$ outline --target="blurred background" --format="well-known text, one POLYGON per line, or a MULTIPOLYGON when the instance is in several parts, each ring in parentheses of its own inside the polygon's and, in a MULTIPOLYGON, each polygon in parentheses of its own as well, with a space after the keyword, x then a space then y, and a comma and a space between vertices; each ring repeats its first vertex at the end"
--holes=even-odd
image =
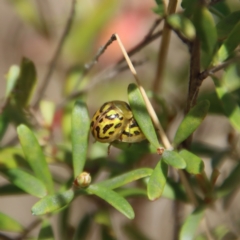
MULTIPOLYGON (((65 143, 69 139, 70 115, 64 114, 71 111, 71 101, 66 101, 66 97, 75 90, 86 89, 82 97, 88 105, 90 116, 106 101, 119 100, 127 101, 127 85, 135 81, 131 73, 127 68, 116 73, 112 67, 117 61, 122 58, 122 54, 117 43, 113 42, 88 74, 82 77, 84 65, 92 61, 99 48, 107 42, 113 33, 117 33, 128 51, 142 41, 158 17, 153 11, 155 4, 154 0, 139 1, 135 0, 101 0, 92 0, 90 1, 77 1, 73 23, 46 89, 42 98, 54 104, 57 109, 54 118, 51 141, 58 143, 65 143)), ((30 105, 36 101, 38 90, 41 86, 67 22, 71 9, 71 1, 59 0, 0 0, 0 99, 4 98, 6 85, 5 77, 10 67, 15 64, 20 65, 22 58, 26 57, 34 62, 37 72, 38 79, 35 93, 30 105)), ((159 94, 166 103, 170 113, 170 121, 165 125, 168 136, 172 139, 179 123, 182 119, 188 90, 188 72, 189 56, 188 47, 172 33, 163 82, 159 90, 159 94)), ((163 239, 173 239, 173 230, 176 218, 183 219, 191 210, 191 206, 181 205, 180 215, 176 215, 174 201, 164 198, 151 202, 144 198, 131 200, 131 204, 134 208, 137 217, 132 221, 148 238, 154 240, 163 239)), ((197 140, 220 149, 228 145, 227 135, 232 131, 229 122, 224 117, 213 114, 206 118, 194 136, 197 140)), ((156 70, 157 55, 160 43, 160 37, 132 56, 132 60, 137 62, 136 68, 141 81, 145 89, 151 91, 156 70)), ((0 196, 0 210, 16 219, 26 227, 34 220, 29 208, 38 200, 33 197, 19 195, 17 196, 0 196)), ((208 210, 209 220, 208 224, 212 227, 224 223, 239 233, 233 222, 239 219, 239 196, 232 201, 231 206, 226 213, 218 202, 213 208, 208 210)), ((84 198, 78 198, 73 204, 70 224, 74 226, 85 213, 90 213, 96 206, 84 198)), ((114 209, 111 213, 111 220, 118 239, 128 239, 122 230, 123 225, 131 222, 114 209)), ((89 156, 106 156, 107 144, 93 144, 94 140, 90 137, 90 141, 95 147, 89 149, 89 156)), ((2 147, 8 144, 16 137, 16 126, 10 125, 1 143, 2 147)), ((50 169, 67 180, 71 173, 67 169, 53 164, 50 169)), ((213 91, 213 82, 206 78, 200 91, 200 95, 213 91)), ((93 224, 91 234, 87 239, 98 239, 98 226, 93 224)), ((229 8, 240 9, 239 1, 228 1, 229 8)), ((96 182, 109 174, 103 170, 95 180, 96 182)), ((109 157, 113 159, 120 151, 113 148, 109 157)), ((221 169, 221 178, 228 172, 228 166, 221 169)), ((146 159, 143 159, 137 166, 146 165, 146 159)), ((52 220, 56 226, 58 217, 54 216, 52 220)), ((0 185, 7 181, 0 176, 0 185)), ((208 167, 208 158, 204 159, 206 167, 208 167)), ((33 235, 40 230, 35 228, 33 235)), ((156 159, 148 160, 154 164, 156 159)), ((182 7, 178 6, 179 12, 182 7)))

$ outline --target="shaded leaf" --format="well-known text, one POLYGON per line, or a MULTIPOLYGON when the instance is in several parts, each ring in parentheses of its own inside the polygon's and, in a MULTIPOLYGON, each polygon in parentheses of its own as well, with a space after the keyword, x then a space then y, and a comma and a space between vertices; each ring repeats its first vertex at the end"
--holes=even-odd
POLYGON ((4 184, 6 185, 1 185, 0 188, 0 196, 5 196, 14 195, 21 194, 25 194, 25 192, 23 190, 16 186, 12 184, 4 184))
POLYGON ((185 219, 184 223, 181 228, 180 232, 180 236, 179 240, 190 240, 194 239, 195 233, 199 226, 200 222, 204 215, 204 209, 198 208, 197 208, 185 219))
POLYGON ((135 240, 149 240, 151 239, 146 236, 145 236, 141 229, 138 229, 136 226, 128 224, 129 225, 125 225, 123 229, 126 233, 128 237, 128 239, 135 240))
MULTIPOLYGON (((9 122, 9 120, 6 113, 5 112, 4 110, 0 115, 0 141, 1 141, 7 129, 9 122)), ((1 112, 1 108, 0 110, 1 112)))
POLYGON ((124 174, 118 176, 101 182, 99 183, 93 184, 95 185, 103 187, 110 189, 114 189, 136 180, 149 176, 152 174, 152 169, 148 168, 143 168, 135 170, 134 170, 124 174))
POLYGON ((42 224, 38 238, 38 240, 53 240, 55 239, 54 236, 52 228, 50 222, 48 220, 44 220, 44 222, 42 224))
POLYGON ((88 214, 85 214, 85 215, 78 224, 73 237, 73 240, 87 239, 87 235, 90 228, 91 220, 92 220, 92 216, 88 214))
POLYGON ((235 25, 231 32, 227 38, 223 43, 219 49, 217 54, 218 58, 218 62, 215 63, 215 65, 216 65, 226 60, 233 52, 239 44, 240 42, 240 37, 239 33, 240 29, 240 20, 239 23, 235 25))
POLYGON ((129 103, 134 116, 140 128, 150 143, 157 148, 159 147, 159 144, 155 129, 152 122, 147 110, 144 99, 143 99, 141 94, 140 91, 136 85, 137 84, 129 84, 128 89, 128 93, 129 103))
POLYGON ((20 169, 14 168, 10 169, 1 170, 1 171, 8 179, 10 182, 26 192, 32 195, 40 198, 44 197, 47 193, 46 187, 45 186, 40 180, 26 172, 20 169))
POLYGON ((74 196, 74 192, 71 188, 70 190, 52 195, 47 196, 43 198, 35 204, 34 205, 31 210, 33 215, 41 215, 49 213, 51 213, 64 207, 70 203, 73 200, 74 196))
POLYGON ((222 104, 225 114, 228 118, 230 122, 235 129, 240 132, 240 109, 237 103, 230 93, 228 91, 222 80, 218 80, 217 78, 213 77, 212 76, 215 85, 216 87, 216 91, 219 98, 222 103, 222 104))
POLYGON ((200 125, 207 114, 209 107, 209 101, 205 100, 198 102, 188 113, 184 118, 179 127, 178 128, 173 141, 175 145, 178 145, 179 144, 190 136, 199 126, 200 125))
POLYGON ((165 186, 167 177, 168 168, 167 164, 160 160, 154 169, 149 179, 147 186, 148 198, 153 201, 154 200, 155 200, 161 196, 165 186))
POLYGON ((179 169, 183 169, 186 168, 186 162, 184 160, 177 152, 169 150, 164 150, 163 154, 162 155, 162 160, 166 162, 168 164, 174 167, 179 169))
POLYGON ((20 141, 22 147, 25 155, 28 162, 35 174, 38 179, 42 181, 45 185, 49 193, 53 193, 53 182, 51 176, 45 157, 39 144, 36 138, 33 133, 29 128, 24 125, 20 125, 17 129, 18 134, 20 141))
POLYGON ((111 205, 128 218, 131 219, 135 218, 134 217, 134 212, 131 206, 125 199, 115 192, 104 187, 96 185, 91 185, 85 190, 88 192, 92 194, 94 194, 101 198, 107 202, 111 205))
POLYGON ((204 164, 201 158, 200 158, 194 154, 190 152, 185 149, 184 149, 179 152, 180 156, 182 156, 185 161, 187 165, 185 170, 192 174, 200 174, 204 169, 204 164))
POLYGON ((85 163, 87 155, 88 143, 89 132, 90 126, 90 121, 86 104, 80 101, 77 101, 73 109, 72 116, 72 143, 73 155, 73 159, 74 177, 77 177, 83 170, 85 163))
POLYGON ((25 58, 24 57, 21 63, 20 73, 14 88, 13 91, 13 100, 16 105, 21 108, 23 108, 27 106, 28 105, 32 95, 37 79, 36 74, 36 70, 34 65, 33 62, 25 58))
POLYGON ((173 14, 169 16, 168 15, 167 20, 168 24, 173 28, 177 30, 186 38, 190 40, 192 40, 194 39, 196 34, 194 25, 192 23, 189 19, 180 14, 173 14))
POLYGON ((236 11, 229 14, 229 15, 219 21, 216 26, 217 28, 218 36, 220 39, 225 38, 226 38, 231 31, 232 31, 235 26, 240 20, 240 11, 236 11))
POLYGON ((213 17, 209 11, 205 6, 199 4, 199 6, 195 8, 194 14, 193 17, 193 22, 196 30, 197 36, 200 39, 202 51, 203 51, 201 56, 202 58, 202 63, 204 67, 208 67, 208 66, 212 60, 213 55, 216 47, 217 41, 217 33, 213 17))
POLYGON ((1 212, 0 213, 0 230, 3 231, 19 232, 19 233, 23 231, 24 229, 24 227, 18 222, 9 216, 1 212))

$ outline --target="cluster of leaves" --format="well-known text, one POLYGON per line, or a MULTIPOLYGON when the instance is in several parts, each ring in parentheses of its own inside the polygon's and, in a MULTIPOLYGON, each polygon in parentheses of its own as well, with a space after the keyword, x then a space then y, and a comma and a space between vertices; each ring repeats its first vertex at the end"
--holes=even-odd
MULTIPOLYGON (((128 88, 128 99, 134 116, 148 141, 130 146, 120 143, 112 144, 122 150, 115 164, 106 157, 90 156, 89 151, 89 136, 90 120, 87 106, 83 100, 78 100, 71 108, 71 114, 68 107, 65 112, 65 118, 71 118, 71 130, 65 134, 71 136, 70 141, 71 147, 54 145, 55 154, 51 157, 45 157, 45 152, 51 143, 43 144, 37 139, 43 139, 41 129, 35 129, 29 115, 26 111, 37 79, 34 65, 31 61, 24 59, 21 66, 12 66, 7 75, 7 85, 5 98, 0 117, 0 140, 5 135, 8 125, 12 123, 17 127, 17 132, 21 147, 1 147, 0 152, 0 174, 10 182, 0 186, 0 195, 25 194, 40 198, 31 208, 32 214, 36 216, 50 216, 61 213, 61 225, 60 230, 62 239, 69 239, 69 227, 68 216, 73 200, 80 196, 86 197, 94 201, 97 197, 103 200, 130 219, 134 219, 134 210, 126 198, 143 196, 151 200, 161 197, 192 204, 194 208, 193 212, 188 216, 182 225, 180 232, 180 239, 193 239, 196 232, 207 208, 217 200, 222 199, 227 203, 236 191, 238 184, 240 164, 237 162, 236 166, 219 186, 215 184, 219 175, 218 167, 228 154, 235 160, 239 159, 237 148, 215 149, 210 146, 192 142, 190 149, 181 148, 181 144, 191 136, 200 125, 208 113, 215 113, 226 116, 236 132, 240 132, 240 124, 239 91, 240 87, 239 74, 239 63, 234 63, 228 66, 220 79, 211 74, 215 87, 214 91, 200 96, 196 105, 190 109, 178 127, 172 142, 173 149, 165 149, 154 168, 138 168, 132 171, 129 163, 134 163, 147 154, 156 154, 161 147, 156 132, 138 87, 134 84, 130 84, 128 88), (111 173, 108 179, 91 184, 83 188, 73 185, 74 180, 84 171, 88 171, 94 180, 103 167, 111 173), (48 165, 52 162, 63 164, 72 171, 68 180, 60 180, 50 171, 48 165), (203 160, 199 157, 204 155, 211 159, 211 173, 209 179, 206 175, 203 160), (182 182, 176 182, 167 176, 170 167, 178 170, 182 182), (137 179, 139 183, 136 187, 125 186, 137 179)), ((191 46, 196 39, 200 42, 200 58, 202 72, 199 72, 199 78, 214 72, 225 60, 237 58, 237 54, 235 50, 239 44, 240 12, 227 12, 223 10, 228 6, 222 3, 208 6, 199 1, 184 0, 182 4, 184 12, 167 16, 167 22, 181 38, 191 46)), ((115 239, 110 233, 111 225, 109 220, 108 211, 104 211, 100 208, 81 220, 72 235, 72 239, 83 239, 86 235, 94 215, 96 221, 102 225, 102 239, 115 239)), ((24 236, 32 229, 26 229, 19 223, 6 214, 0 212, 0 230, 18 232, 24 236)), ((41 101, 40 107, 44 120, 45 129, 50 133, 55 109, 52 104, 41 101)), ((38 218, 42 226, 38 239, 54 238, 49 218, 38 218)), ((231 231, 224 226, 211 230, 218 240, 231 231)), ((156 11, 160 16, 164 8, 162 1, 158 1, 156 11)), ((128 232, 133 235, 136 230, 129 226, 128 232)), ((200 235, 197 239, 207 239, 206 235, 200 235)), ((164 108, 163 103, 159 101, 160 106, 164 108)), ((163 115, 169 115, 166 109, 163 115)), ((139 237, 139 230, 134 238, 139 237)))

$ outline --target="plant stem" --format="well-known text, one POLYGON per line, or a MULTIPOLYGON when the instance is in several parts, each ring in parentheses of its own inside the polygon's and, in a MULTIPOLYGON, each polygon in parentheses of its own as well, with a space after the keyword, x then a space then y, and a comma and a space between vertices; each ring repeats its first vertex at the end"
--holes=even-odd
MULTIPOLYGON (((153 89, 152 89, 154 93, 157 93, 161 85, 162 81, 163 74, 165 67, 168 50, 169 47, 171 30, 166 21, 165 19, 163 30, 162 39, 162 40, 160 44, 160 48, 158 58, 157 66, 157 70, 155 78, 153 85, 153 89)), ((170 0, 169 3, 167 13, 167 15, 173 14, 176 10, 177 2, 177 0, 170 0)))
POLYGON ((63 32, 62 37, 61 37, 55 52, 51 61, 49 65, 49 67, 43 80, 43 82, 39 90, 38 95, 38 96, 34 105, 34 107, 37 107, 42 98, 42 97, 44 94, 50 81, 50 78, 56 65, 58 58, 60 54, 65 41, 68 34, 72 25, 73 19, 74 18, 75 6, 76 0, 72 0, 72 2, 70 14, 63 32))

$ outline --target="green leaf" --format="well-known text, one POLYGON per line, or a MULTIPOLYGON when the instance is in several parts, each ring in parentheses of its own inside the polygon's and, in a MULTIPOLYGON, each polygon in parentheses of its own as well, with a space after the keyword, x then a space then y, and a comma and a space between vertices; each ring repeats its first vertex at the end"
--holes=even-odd
POLYGON ((151 201, 155 200, 161 196, 165 186, 167 177, 168 167, 164 162, 160 160, 154 169, 149 179, 147 186, 148 197, 151 201))
POLYGON ((12 218, 5 214, 1 212, 0 213, 0 230, 2 231, 19 232, 19 233, 23 231, 24 229, 24 227, 18 222, 12 218))
POLYGON ((217 94, 222 104, 224 111, 225 115, 227 116, 231 124, 236 130, 240 132, 240 109, 237 103, 230 93, 228 91, 222 80, 218 80, 217 78, 213 77, 212 76, 215 85, 217 94))
POLYGON ((111 205, 128 218, 131 219, 135 218, 134 217, 134 212, 130 204, 125 199, 115 192, 111 190, 101 186, 95 185, 91 185, 85 190, 89 193, 94 194, 101 198, 107 202, 111 205))
POLYGON ((104 187, 110 189, 114 189, 136 180, 146 177, 150 176, 152 173, 152 169, 148 168, 144 168, 140 169, 134 170, 124 174, 118 176, 101 182, 99 183, 93 184, 102 187, 104 187))
POLYGON ((195 233, 198 228, 199 224, 200 226, 200 221, 201 221, 204 215, 204 209, 198 208, 197 208, 188 216, 184 222, 184 223, 180 231, 180 236, 179 240, 190 240, 194 239, 195 233))
POLYGON ((221 39, 226 38, 228 35, 238 23, 240 20, 240 11, 236 11, 234 12, 233 12, 224 18, 219 21, 216 27, 217 27, 218 37, 221 39))
POLYGON ((116 190, 117 193, 121 195, 121 196, 125 198, 132 197, 147 197, 147 191, 145 189, 139 188, 134 188, 126 187, 128 188, 123 188, 116 190))
POLYGON ((163 0, 155 0, 155 1, 157 5, 157 6, 152 9, 154 13, 158 14, 160 16, 164 16, 165 14, 165 8, 163 0))
POLYGON ((88 141, 90 125, 90 121, 86 104, 80 101, 77 101, 73 109, 72 116, 72 143, 73 155, 73 159, 74 177, 77 177, 83 170, 85 163, 87 155, 88 145, 88 141))
POLYGON ((13 169, 9 169, 1 170, 2 173, 8 178, 11 183, 28 193, 32 195, 40 198, 44 197, 47 193, 46 187, 45 186, 40 180, 26 172, 20 169, 14 168, 13 169))
POLYGON ((211 61, 216 47, 217 41, 217 33, 216 28, 213 17, 207 8, 200 4, 197 8, 196 6, 193 17, 193 22, 196 30, 197 36, 200 39, 202 51, 203 51, 202 56, 202 62, 204 67, 208 67, 211 61))
POLYGON ((201 158, 200 158, 194 154, 190 152, 185 149, 184 149, 179 152, 180 156, 182 156, 185 161, 187 165, 186 170, 187 171, 191 174, 201 174, 204 169, 204 164, 201 158))
POLYGON ((159 144, 155 129, 152 122, 146 107, 145 102, 141 95, 140 91, 136 85, 137 84, 129 84, 128 89, 128 94, 129 102, 133 115, 137 122, 140 128, 150 143, 157 148, 159 147, 159 144))
POLYGON ((209 107, 209 101, 205 100, 198 102, 188 113, 183 120, 178 128, 178 129, 175 135, 173 143, 176 145, 180 144, 183 141, 189 137, 199 126, 200 125, 207 114, 209 107))
POLYGON ((47 220, 45 220, 42 224, 40 232, 38 238, 38 240, 53 240, 55 239, 54 236, 52 228, 50 222, 47 220))
POLYGON ((6 113, 5 112, 4 110, 0 115, 0 141, 1 141, 7 129, 9 122, 9 120, 6 113))
POLYGON ((51 213, 64 207, 70 203, 73 200, 74 196, 74 192, 71 188, 70 190, 52 195, 49 195, 43 198, 35 204, 34 205, 31 210, 33 215, 41 215, 49 213, 51 213))
POLYGON ((162 160, 166 162, 168 164, 174 167, 175 168, 179 169, 183 169, 186 168, 186 163, 182 157, 176 152, 171 150, 164 150, 163 154, 162 155, 162 160))
POLYGON ((14 102, 18 107, 22 108, 26 107, 29 103, 32 94, 37 80, 36 74, 36 70, 34 65, 33 62, 25 58, 24 58, 21 63, 21 68, 20 73, 14 88, 13 91, 13 96, 14 102))
POLYGON ((195 28, 191 21, 187 18, 185 17, 181 14, 173 14, 169 16, 168 15, 167 20, 168 24, 173 28, 177 30, 186 38, 190 40, 192 40, 194 39, 196 35, 195 28))
POLYGON ((22 147, 25 155, 28 162, 35 174, 38 179, 42 181, 45 185, 48 191, 49 194, 53 193, 53 182, 51 176, 45 157, 39 144, 36 138, 33 133, 29 128, 24 125, 20 125, 17 129, 18 134, 20 141, 22 147))
POLYGON ((139 229, 135 226, 137 225, 129 224, 123 227, 124 232, 127 234, 127 239, 136 240, 150 240, 150 238, 146 236, 144 235, 146 234, 144 234, 142 229, 139 229))
POLYGON ((240 22, 237 24, 236 24, 227 38, 223 43, 219 49, 217 54, 218 58, 218 62, 215 63, 215 65, 216 65, 226 60, 233 52, 236 49, 240 42, 240 33, 239 35, 240 29, 240 22))

